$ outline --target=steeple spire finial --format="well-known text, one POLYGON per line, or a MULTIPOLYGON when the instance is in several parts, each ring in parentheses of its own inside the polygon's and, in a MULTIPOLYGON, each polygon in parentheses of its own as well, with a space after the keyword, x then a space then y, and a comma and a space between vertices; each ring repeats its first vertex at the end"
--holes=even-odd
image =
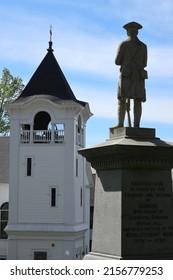
POLYGON ((49 48, 46 50, 51 51, 53 52, 52 45, 53 45, 52 38, 52 25, 50 25, 50 30, 49 28, 50 35, 49 48))
POLYGON ((52 42, 52 25, 50 25, 50 42, 52 42))

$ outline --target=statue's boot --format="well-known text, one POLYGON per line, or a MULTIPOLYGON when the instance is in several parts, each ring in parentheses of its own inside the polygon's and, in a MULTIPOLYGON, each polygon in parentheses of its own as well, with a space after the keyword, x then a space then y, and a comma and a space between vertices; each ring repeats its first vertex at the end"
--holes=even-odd
POLYGON ((114 127, 117 128, 124 127, 125 112, 125 101, 123 101, 119 100, 118 103, 118 124, 114 127))

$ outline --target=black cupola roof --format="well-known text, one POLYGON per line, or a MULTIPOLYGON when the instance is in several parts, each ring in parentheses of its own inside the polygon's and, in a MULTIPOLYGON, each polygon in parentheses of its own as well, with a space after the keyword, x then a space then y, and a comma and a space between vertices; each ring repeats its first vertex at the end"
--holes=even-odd
POLYGON ((86 105, 86 102, 81 101, 76 99, 76 98, 65 77, 53 53, 52 44, 51 40, 49 43, 49 48, 46 50, 48 51, 46 55, 40 64, 28 83, 17 100, 15 101, 19 101, 22 97, 23 100, 26 97, 36 96, 43 95, 50 96, 63 100, 71 100, 84 106, 86 105))

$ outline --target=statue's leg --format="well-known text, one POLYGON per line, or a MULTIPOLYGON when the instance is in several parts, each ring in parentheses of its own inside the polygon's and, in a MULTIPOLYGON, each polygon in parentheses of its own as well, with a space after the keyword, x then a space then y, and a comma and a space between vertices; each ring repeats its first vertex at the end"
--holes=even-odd
POLYGON ((125 112, 125 107, 126 107, 125 103, 125 99, 120 99, 122 100, 118 100, 118 124, 116 125, 117 129, 118 127, 122 127, 124 126, 125 112))
POLYGON ((139 99, 134 99, 134 127, 139 128, 140 124, 141 115, 142 113, 142 109, 141 100, 139 99))

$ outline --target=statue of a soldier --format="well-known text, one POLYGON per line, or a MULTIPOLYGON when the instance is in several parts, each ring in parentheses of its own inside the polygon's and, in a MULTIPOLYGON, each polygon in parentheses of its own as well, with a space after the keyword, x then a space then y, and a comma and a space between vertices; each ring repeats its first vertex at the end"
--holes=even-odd
POLYGON ((142 105, 141 103, 146 101, 145 81, 148 77, 147 76, 147 71, 144 69, 147 65, 147 47, 144 43, 139 40, 137 36, 138 34, 138 30, 142 28, 140 24, 136 22, 130 22, 123 26, 127 31, 128 38, 120 44, 115 60, 115 64, 120 66, 120 76, 118 86, 118 123, 116 127, 124 127, 124 121, 126 110, 128 114, 129 126, 131 126, 130 113, 129 115, 130 107, 130 99, 134 99, 134 127, 140 127, 140 122, 142 110, 142 105))

